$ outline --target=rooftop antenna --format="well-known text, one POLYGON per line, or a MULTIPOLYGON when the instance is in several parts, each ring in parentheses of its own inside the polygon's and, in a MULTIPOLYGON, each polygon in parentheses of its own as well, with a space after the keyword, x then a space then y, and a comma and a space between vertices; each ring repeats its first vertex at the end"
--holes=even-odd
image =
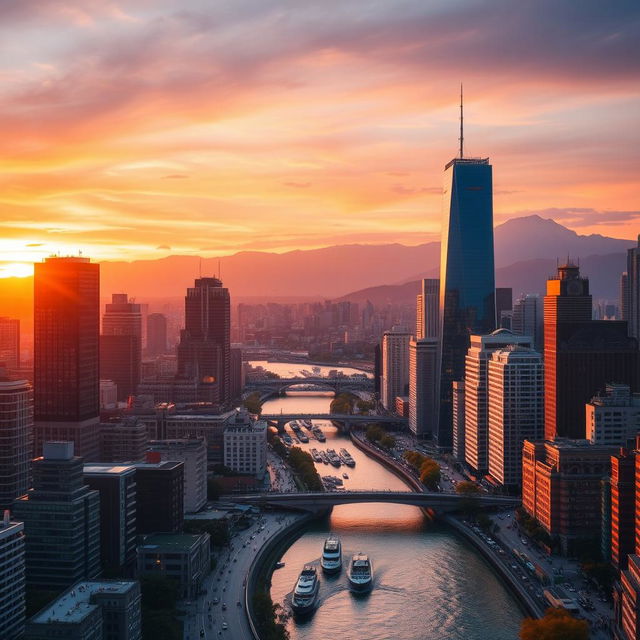
POLYGON ((459 148, 459 157, 463 159, 463 85, 461 82, 460 93, 460 127, 459 148))
POLYGON ((219 258, 218 261, 218 279, 221 280, 221 263, 219 258))

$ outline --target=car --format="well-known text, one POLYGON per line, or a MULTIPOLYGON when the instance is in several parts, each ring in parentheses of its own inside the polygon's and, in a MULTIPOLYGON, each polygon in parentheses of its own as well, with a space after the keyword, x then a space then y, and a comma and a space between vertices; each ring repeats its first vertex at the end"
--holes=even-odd
POLYGON ((200 636, 202 639, 205 635, 205 631, 203 627, 200 631, 200 636))
POLYGON ((219 599, 220 598, 214 597, 212 601, 212 602, 214 605, 219 603, 219 599))
POLYGON ((228 628, 228 624, 225 622, 222 623, 222 628, 223 630, 227 630, 228 628))
POLYGON ((226 603, 223 603, 222 605, 222 609, 224 612, 227 608, 227 607, 226 603))

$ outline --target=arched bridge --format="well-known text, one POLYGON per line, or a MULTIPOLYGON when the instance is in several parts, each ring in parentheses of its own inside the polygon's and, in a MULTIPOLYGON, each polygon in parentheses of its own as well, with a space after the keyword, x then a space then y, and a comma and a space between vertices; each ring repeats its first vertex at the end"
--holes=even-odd
POLYGON ((261 418, 277 425, 279 431, 283 431, 285 424, 294 420, 322 420, 335 421, 342 424, 345 431, 349 431, 353 425, 357 425, 377 423, 405 427, 407 423, 407 419, 399 416, 386 416, 353 414, 337 414, 317 413, 313 414, 291 413, 281 414, 261 414, 261 418))
POLYGON ((349 390, 373 391, 374 387, 374 382, 372 378, 361 377, 353 378, 345 376, 339 377, 279 378, 260 380, 247 380, 244 389, 250 391, 254 390, 277 393, 281 393, 285 391, 289 388, 298 385, 307 385, 314 386, 331 390, 337 393, 349 390))
MULTIPOLYGON (((468 504, 468 497, 452 493, 430 492, 390 491, 334 491, 330 492, 267 493, 242 495, 229 497, 231 501, 263 507, 267 506, 278 508, 286 508, 313 512, 317 512, 334 506, 357 503, 389 503, 410 505, 424 508, 428 508, 440 513, 459 510, 468 504)), ((480 506, 497 508, 504 507, 514 507, 520 504, 520 500, 516 498, 490 495, 481 495, 474 498, 480 506)))

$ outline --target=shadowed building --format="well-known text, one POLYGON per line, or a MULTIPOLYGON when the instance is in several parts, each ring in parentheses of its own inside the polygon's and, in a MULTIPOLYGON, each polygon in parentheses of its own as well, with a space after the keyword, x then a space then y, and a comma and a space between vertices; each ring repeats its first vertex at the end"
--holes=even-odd
POLYGON ((146 352, 148 356, 152 358, 166 353, 167 349, 167 320, 166 316, 160 313, 148 314, 146 323, 147 329, 147 341, 146 352))
POLYGON ((53 440, 74 441, 76 454, 90 460, 96 460, 98 455, 99 389, 99 266, 82 257, 50 257, 34 265, 34 409, 35 456, 41 455, 43 442, 53 440))

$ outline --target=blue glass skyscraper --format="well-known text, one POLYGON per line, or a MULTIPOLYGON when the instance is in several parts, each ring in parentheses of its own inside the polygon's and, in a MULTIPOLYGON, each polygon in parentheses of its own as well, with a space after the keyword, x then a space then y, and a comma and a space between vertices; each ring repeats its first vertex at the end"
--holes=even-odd
POLYGON ((492 185, 492 168, 487 158, 462 158, 462 144, 460 157, 452 160, 445 166, 445 179, 441 244, 440 291, 440 392, 439 423, 435 432, 438 446, 446 451, 452 447, 452 381, 463 380, 465 358, 469 345, 469 334, 488 334, 496 328, 492 185))

